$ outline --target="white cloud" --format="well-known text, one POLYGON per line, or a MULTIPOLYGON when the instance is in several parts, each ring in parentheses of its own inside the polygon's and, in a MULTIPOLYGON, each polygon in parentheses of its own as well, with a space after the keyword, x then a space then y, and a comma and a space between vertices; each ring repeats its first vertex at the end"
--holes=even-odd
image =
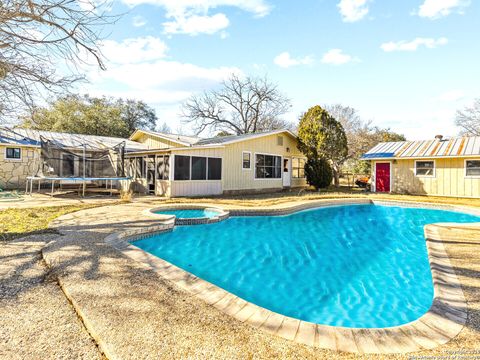
POLYGON ((354 22, 358 21, 362 19, 367 15, 369 11, 368 4, 369 0, 341 0, 337 5, 340 11, 340 13, 344 22, 354 22))
POLYGON ((347 54, 343 53, 343 49, 332 49, 323 55, 321 62, 326 64, 339 65, 345 64, 351 62, 357 62, 360 60, 359 59, 347 54))
POLYGON ((302 58, 292 58, 289 52, 283 52, 274 58, 274 63, 279 66, 283 68, 288 68, 293 66, 302 65, 309 65, 313 63, 313 58, 310 56, 306 56, 302 58))
POLYGON ((101 50, 108 62, 115 64, 125 64, 145 62, 164 58, 168 49, 167 45, 160 39, 152 36, 143 37, 126 39, 121 42, 119 42, 112 40, 104 40, 100 45, 101 50))
POLYGON ((163 23, 165 34, 188 34, 194 36, 202 33, 207 34, 213 34, 228 27, 229 25, 229 20, 225 14, 221 13, 210 16, 204 16, 194 15, 187 17, 179 17, 172 21, 163 23))
POLYGON ((418 14, 421 17, 426 17, 432 19, 436 19, 442 17, 447 16, 453 12, 453 11, 457 11, 458 13, 462 13, 466 7, 470 5, 470 0, 425 0, 423 4, 419 7, 418 14))
POLYGON ((382 44, 381 47, 385 52, 402 51, 416 51, 419 47, 424 46, 430 49, 445 45, 448 43, 448 38, 442 37, 437 39, 429 38, 422 38, 418 37, 411 41, 406 41, 390 42, 382 44))
POLYGON ((448 102, 456 102, 465 98, 465 93, 461 90, 455 89, 457 90, 451 90, 443 93, 437 98, 441 101, 448 102))
POLYGON ((134 27, 141 27, 147 24, 147 22, 142 16, 138 15, 133 17, 132 23, 134 27))
POLYGON ((229 25, 229 21, 224 13, 209 14, 210 10, 223 6, 235 7, 251 13, 258 17, 266 16, 271 10, 271 6, 264 0, 121 0, 126 4, 133 7, 142 4, 149 4, 161 7, 166 10, 166 18, 170 20, 164 23, 165 32, 171 34, 179 34, 177 33, 196 35, 201 33, 210 34, 223 30, 229 25))
POLYGON ((238 68, 228 66, 208 68, 192 64, 169 60, 166 53, 168 48, 160 38, 149 36, 147 37, 126 39, 120 42, 112 40, 104 41, 102 49, 107 57, 107 71, 100 71, 95 68, 88 68, 87 76, 90 83, 81 90, 96 95, 106 95, 142 99, 156 106, 164 105, 177 106, 191 95, 196 92, 214 87, 233 73, 243 75, 238 68))

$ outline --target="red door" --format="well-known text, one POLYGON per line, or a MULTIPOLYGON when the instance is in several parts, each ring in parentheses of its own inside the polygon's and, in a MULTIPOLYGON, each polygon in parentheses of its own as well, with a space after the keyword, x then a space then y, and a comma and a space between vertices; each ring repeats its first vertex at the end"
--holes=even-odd
POLYGON ((376 192, 390 192, 390 163, 376 163, 376 192))

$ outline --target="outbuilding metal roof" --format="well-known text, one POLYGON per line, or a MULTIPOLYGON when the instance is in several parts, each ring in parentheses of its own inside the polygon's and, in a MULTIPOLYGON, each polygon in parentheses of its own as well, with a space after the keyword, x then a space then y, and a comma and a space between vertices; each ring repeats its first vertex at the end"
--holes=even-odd
POLYGON ((88 147, 103 148, 110 148, 115 146, 122 142, 126 141, 126 151, 137 151, 146 149, 146 146, 140 143, 121 138, 89 135, 64 133, 17 128, 10 128, 0 127, 0 145, 12 145, 35 146, 40 146, 40 137, 50 140, 54 140, 58 145, 68 148, 77 148, 87 144, 88 147))
POLYGON ((361 159, 414 158, 427 158, 480 156, 480 136, 474 137, 459 137, 442 140, 436 139, 431 140, 415 141, 389 142, 380 143, 363 155, 361 159))

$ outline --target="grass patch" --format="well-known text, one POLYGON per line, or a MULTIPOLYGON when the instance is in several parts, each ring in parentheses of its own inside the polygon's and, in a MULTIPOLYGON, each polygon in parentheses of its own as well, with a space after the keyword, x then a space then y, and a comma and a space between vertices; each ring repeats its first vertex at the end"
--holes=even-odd
POLYGON ((48 228, 49 223, 55 219, 65 214, 102 205, 73 205, 69 206, 42 207, 38 208, 19 208, 21 209, 12 208, 0 211, 0 241, 10 241, 17 238, 29 235, 56 232, 53 230, 48 228))

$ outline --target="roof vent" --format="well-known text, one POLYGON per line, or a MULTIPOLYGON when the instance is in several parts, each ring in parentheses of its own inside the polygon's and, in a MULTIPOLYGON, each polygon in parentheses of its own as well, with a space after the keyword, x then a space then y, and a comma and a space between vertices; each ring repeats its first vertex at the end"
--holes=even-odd
POLYGON ((443 137, 443 135, 436 135, 435 138, 437 141, 442 141, 443 137))

